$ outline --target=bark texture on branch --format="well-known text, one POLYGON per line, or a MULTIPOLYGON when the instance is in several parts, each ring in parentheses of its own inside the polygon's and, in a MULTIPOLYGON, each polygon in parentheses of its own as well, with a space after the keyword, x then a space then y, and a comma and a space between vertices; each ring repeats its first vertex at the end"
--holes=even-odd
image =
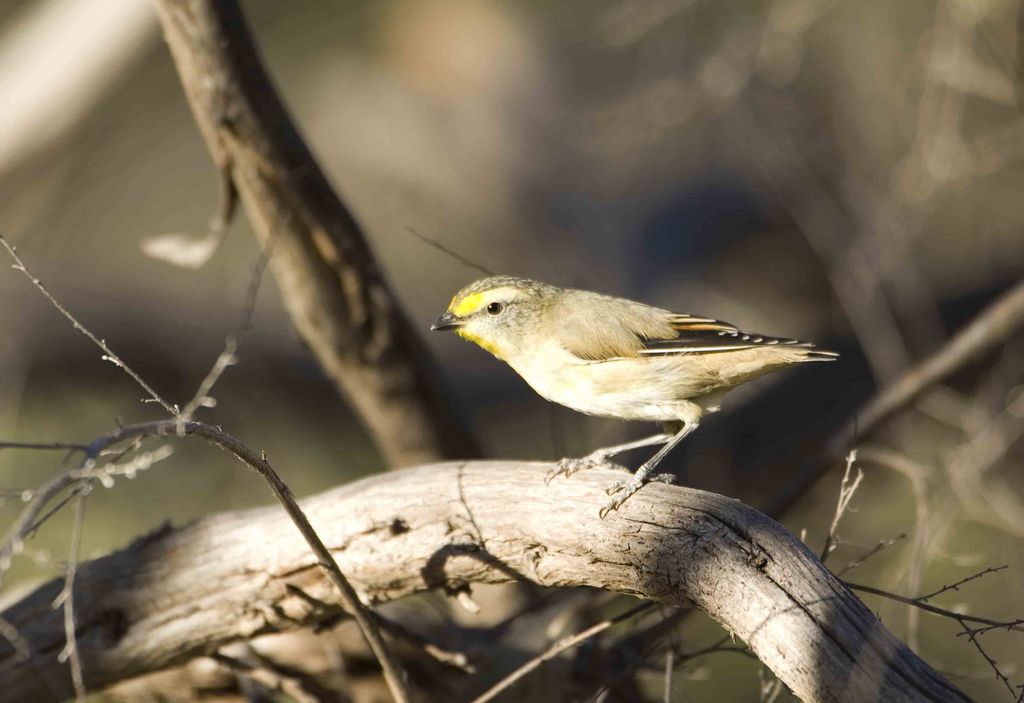
POLYGON ((272 247, 271 265, 293 323, 324 369, 366 424, 383 456, 393 465, 406 465, 456 456, 474 456, 479 453, 472 439, 440 395, 425 347, 412 329, 383 276, 357 221, 331 186, 297 130, 263 66, 236 0, 157 0, 159 17, 193 114, 225 185, 222 195, 228 202, 238 192, 254 231, 264 247, 272 247))
MULTIPOLYGON (((605 521, 595 517, 607 485, 622 474, 598 469, 544 486, 547 463, 472 462, 429 465, 376 476, 307 499, 302 507, 354 586, 375 604, 431 588, 458 588, 470 583, 527 580, 547 586, 593 586, 674 604, 691 601, 742 639, 803 701, 967 701, 955 687, 902 644, 800 541, 768 517, 733 499, 682 487, 651 483, 605 521)), ((330 600, 333 592, 283 511, 275 507, 219 514, 144 538, 117 553, 80 565, 75 583, 79 646, 87 685, 92 691, 140 674, 177 665, 229 642, 312 623, 323 617, 297 589, 317 599, 330 600)), ((0 687, 8 701, 45 701, 67 696, 67 666, 56 659, 65 641, 61 613, 50 606, 62 584, 54 580, 7 608, 0 617, 17 627, 35 654, 30 662, 14 663, 14 649, 0 643, 0 687)))

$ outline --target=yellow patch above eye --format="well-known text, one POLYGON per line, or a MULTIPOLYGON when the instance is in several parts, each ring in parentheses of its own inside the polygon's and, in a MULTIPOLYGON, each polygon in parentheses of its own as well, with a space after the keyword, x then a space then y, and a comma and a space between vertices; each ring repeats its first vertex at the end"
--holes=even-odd
POLYGON ((453 300, 449 311, 460 317, 474 313, 482 307, 484 302, 484 296, 480 293, 474 293, 466 296, 457 303, 453 300))

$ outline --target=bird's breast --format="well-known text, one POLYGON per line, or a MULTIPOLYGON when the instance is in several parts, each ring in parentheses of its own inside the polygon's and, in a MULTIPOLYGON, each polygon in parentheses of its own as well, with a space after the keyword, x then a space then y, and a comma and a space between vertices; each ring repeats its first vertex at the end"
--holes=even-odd
POLYGON ((629 420, 647 420, 658 421, 677 417, 677 399, 669 384, 651 372, 649 365, 627 360, 596 363, 584 362, 569 353, 550 352, 509 359, 509 363, 537 393, 546 399, 585 414, 629 420))

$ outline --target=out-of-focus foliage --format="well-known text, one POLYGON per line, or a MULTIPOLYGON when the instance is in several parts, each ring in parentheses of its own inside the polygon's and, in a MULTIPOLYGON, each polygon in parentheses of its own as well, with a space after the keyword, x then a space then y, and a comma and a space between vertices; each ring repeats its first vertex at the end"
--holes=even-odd
MULTIPOLYGON (((844 353, 841 363, 767 379, 732 398, 672 459, 688 483, 736 495, 753 486, 766 497, 781 478, 755 472, 772 455, 814 442, 847 417, 869 394, 942 344, 948 335, 1024 272, 1024 118, 1021 107, 1019 3, 1009 0, 916 2, 630 0, 515 3, 486 0, 290 1, 243 2, 267 63, 314 151, 364 225, 393 283, 423 332, 456 289, 477 274, 407 234, 411 227, 493 270, 609 292, 734 322, 748 329, 817 340, 844 353)), ((185 403, 237 323, 258 253, 242 217, 204 269, 178 269, 143 255, 140 242, 166 232, 202 234, 216 201, 216 181, 165 49, 155 30, 95 92, 81 119, 48 146, 0 166, 0 227, 51 290, 167 397, 185 403)), ((908 594, 923 593, 988 564, 1011 567, 946 597, 942 603, 1000 617, 1024 617, 1022 463, 1024 339, 932 392, 876 439, 920 469, 900 472, 872 465, 843 530, 834 568, 883 538, 909 535, 849 576, 908 594)), ((220 403, 205 416, 269 453, 283 476, 300 495, 380 468, 380 459, 295 336, 268 275, 239 360, 213 392, 220 403)), ((125 420, 157 417, 155 409, 16 274, 0 267, 0 438, 86 440, 125 420)), ((430 340, 450 389, 493 454, 536 458, 581 452, 622 435, 626 426, 588 419, 546 405, 489 356, 448 338, 430 340)), ((84 553, 114 548, 159 523, 267 500, 259 482, 216 453, 181 445, 173 458, 90 503, 84 553)), ((953 624, 871 600, 888 625, 972 695, 990 701, 1007 694, 953 624)), ((687 700, 756 700, 757 666, 722 654, 688 667, 675 686, 687 700)), ((832 474, 784 520, 817 548, 833 509, 838 477, 832 474)), ((5 490, 37 485, 60 463, 51 455, 2 452, 0 479, 5 490)), ((18 560, 15 578, 46 576, 66 550, 68 515, 51 522, 31 545, 43 568, 18 560)), ((984 642, 1012 678, 1021 679, 1024 660, 1010 635, 992 634, 984 642)), ((22 2, 0 11, 5 43, 42 3, 22 2)), ((715 635, 698 623, 679 635, 700 643, 715 635)), ((74 55, 75 41, 50 48, 74 55)))

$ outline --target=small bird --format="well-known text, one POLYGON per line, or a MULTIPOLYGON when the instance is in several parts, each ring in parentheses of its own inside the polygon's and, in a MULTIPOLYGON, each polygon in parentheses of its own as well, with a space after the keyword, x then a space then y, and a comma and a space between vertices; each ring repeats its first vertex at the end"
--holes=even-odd
POLYGON ((582 290, 562 288, 528 279, 493 275, 468 284, 454 296, 446 312, 433 323, 431 330, 454 330, 460 337, 472 341, 512 367, 538 394, 548 400, 589 415, 627 420, 662 422, 663 432, 640 440, 600 449, 584 457, 562 459, 546 480, 597 466, 608 466, 610 458, 635 448, 662 445, 629 479, 612 485, 606 493, 616 496, 598 512, 601 518, 619 507, 648 481, 672 482, 673 476, 652 473, 661 460, 698 426, 704 414, 717 411, 726 392, 765 373, 800 362, 834 360, 839 355, 796 340, 746 333, 728 323, 705 317, 677 313, 629 300, 582 290))

